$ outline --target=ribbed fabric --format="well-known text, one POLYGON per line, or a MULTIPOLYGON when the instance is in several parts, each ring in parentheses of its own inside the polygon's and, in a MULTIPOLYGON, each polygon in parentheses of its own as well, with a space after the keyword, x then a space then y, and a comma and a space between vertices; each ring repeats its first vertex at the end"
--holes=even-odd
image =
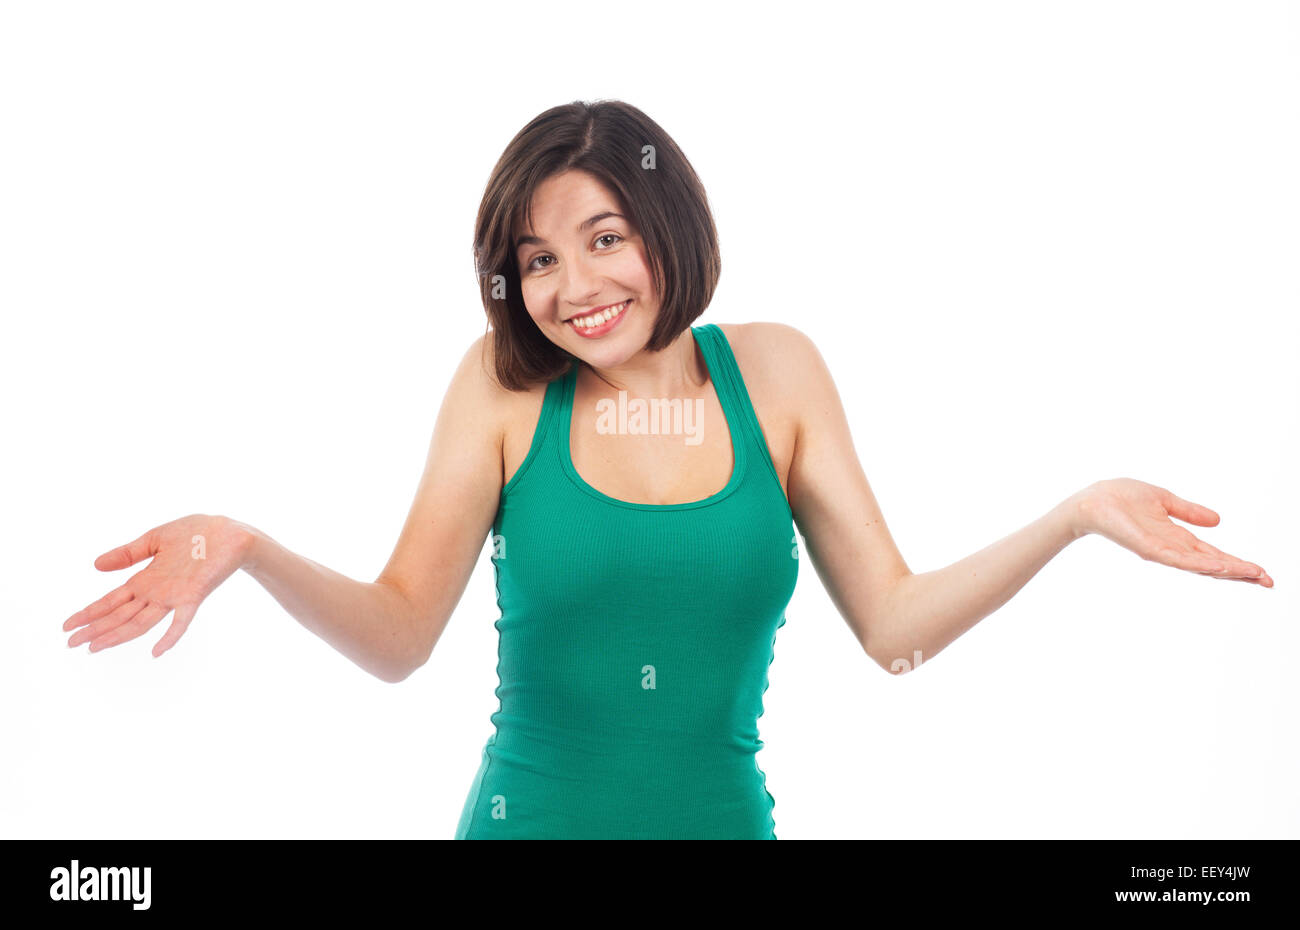
POLYGON ((532 444, 520 468, 503 489, 493 529, 499 641, 499 708, 457 828, 456 839, 776 839, 772 797, 758 763, 758 723, 776 636, 795 586, 798 563, 792 516, 734 356, 721 329, 711 323, 693 329, 729 427, 733 451, 733 474, 723 489, 699 501, 664 506, 616 500, 587 484, 573 468, 569 443, 576 366, 548 385, 532 444))

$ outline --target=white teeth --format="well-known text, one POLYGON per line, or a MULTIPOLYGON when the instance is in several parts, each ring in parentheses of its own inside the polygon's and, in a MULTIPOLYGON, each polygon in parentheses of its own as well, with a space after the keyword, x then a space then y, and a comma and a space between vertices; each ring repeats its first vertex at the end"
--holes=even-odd
POLYGON ((576 318, 572 321, 575 326, 586 328, 592 328, 610 320, 624 309, 628 300, 622 303, 584 318, 576 318))

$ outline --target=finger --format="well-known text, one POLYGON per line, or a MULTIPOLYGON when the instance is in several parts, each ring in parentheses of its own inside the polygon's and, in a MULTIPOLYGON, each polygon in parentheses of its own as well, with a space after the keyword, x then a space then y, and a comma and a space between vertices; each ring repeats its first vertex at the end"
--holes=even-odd
POLYGON ((1212 572, 1198 571, 1197 574, 1201 574, 1218 580, 1257 584, 1266 587, 1272 587, 1271 580, 1267 575, 1257 577, 1248 577, 1228 574, 1225 572, 1212 572))
POLYGON ((83 625, 100 617, 132 598, 132 593, 125 584, 110 592, 91 604, 70 616, 63 624, 63 630, 67 631, 83 625))
POLYGON ((112 549, 96 558, 94 565, 99 571, 113 571, 122 569, 156 553, 154 534, 156 527, 128 544, 112 549))
POLYGON ((1167 522, 1163 529, 1168 533, 1180 540, 1185 546, 1194 548, 1203 541, 1201 539, 1184 527, 1171 522, 1167 522))
POLYGON ((1273 587, 1274 583, 1270 576, 1261 568, 1248 563, 1232 564, 1220 561, 1221 568, 1213 571, 1198 571, 1199 574, 1203 574, 1223 580, 1240 581, 1257 584, 1263 587, 1273 587))
POLYGON ((1197 550, 1212 557, 1218 558, 1226 562, 1231 558, 1228 554, 1209 543, 1197 539, 1194 546, 1197 550))
POLYGON ((1208 543, 1198 540, 1194 547, 1200 552, 1223 563, 1230 574, 1251 578, 1263 578, 1266 574, 1265 570, 1257 564, 1244 560, 1222 551, 1208 543))
POLYGON ((158 657, 172 647, 186 631, 197 610, 197 604, 184 604, 176 607, 172 622, 166 634, 155 646, 153 650, 154 657, 158 657))
POLYGON ((1270 576, 1261 569, 1254 569, 1243 571, 1227 569, 1216 576, 1227 580, 1232 580, 1258 584, 1264 587, 1273 587, 1273 582, 1270 576))
POLYGON ((1157 560, 1170 566, 1193 572, 1206 574, 1221 575, 1228 566, 1217 558, 1197 551, 1191 548, 1181 549, 1166 545, 1156 550, 1155 556, 1157 560))
POLYGON ((1220 517, 1216 512, 1207 507, 1186 500, 1161 487, 1161 501, 1169 515, 1188 523, 1201 526, 1214 526, 1219 523, 1220 517))
POLYGON ((123 603, 106 616, 91 623, 73 635, 68 642, 68 646, 72 648, 95 639, 107 632, 128 621, 146 605, 147 601, 143 599, 132 597, 132 599, 123 603))
POLYGON ((161 604, 149 602, 129 620, 91 641, 89 652, 96 652, 135 638, 142 634, 152 627, 171 609, 161 604))

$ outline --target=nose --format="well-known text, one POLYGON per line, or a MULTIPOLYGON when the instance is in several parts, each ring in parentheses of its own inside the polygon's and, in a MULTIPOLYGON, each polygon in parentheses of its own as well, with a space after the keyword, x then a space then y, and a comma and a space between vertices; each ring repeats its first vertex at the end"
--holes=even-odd
POLYGON ((561 269, 562 280, 560 294, 562 301, 576 309, 580 309, 592 306, 594 299, 600 293, 601 282, 591 266, 580 256, 567 262, 561 269))

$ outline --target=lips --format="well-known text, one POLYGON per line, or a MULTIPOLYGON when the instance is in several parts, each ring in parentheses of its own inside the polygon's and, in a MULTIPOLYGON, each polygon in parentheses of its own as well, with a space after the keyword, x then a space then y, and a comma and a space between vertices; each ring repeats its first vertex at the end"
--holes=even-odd
POLYGON ((574 323, 579 320, 585 319, 605 310, 615 308, 620 308, 631 300, 627 299, 620 302, 595 308, 593 310, 575 314, 571 317, 566 319, 565 322, 570 323, 574 323))
POLYGON ((632 302, 630 298, 620 303, 607 306, 598 311, 571 318, 567 322, 575 333, 586 338, 594 338, 602 335, 614 329, 621 321, 626 314, 628 308, 632 302), (578 320, 589 320, 593 315, 601 317, 601 321, 589 326, 579 325, 578 320), (602 316, 607 313, 612 315, 607 318, 602 316))
POLYGON ((606 321, 614 319, 626 310, 633 298, 629 298, 618 303, 608 303, 601 307, 572 316, 564 322, 575 326, 579 329, 592 329, 600 325, 599 321, 603 317, 607 317, 606 321), (590 326, 580 325, 592 321, 590 326))

